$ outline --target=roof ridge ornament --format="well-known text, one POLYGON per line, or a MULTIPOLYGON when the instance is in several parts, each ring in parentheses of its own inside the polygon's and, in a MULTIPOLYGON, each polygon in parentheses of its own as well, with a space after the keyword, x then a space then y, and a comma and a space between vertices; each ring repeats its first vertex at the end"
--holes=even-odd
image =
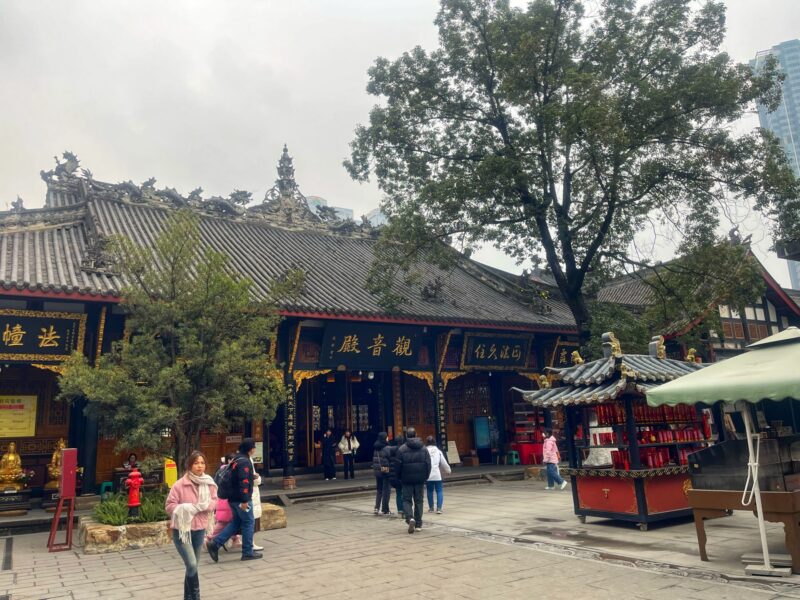
POLYGON ((666 359, 666 349, 665 345, 664 336, 660 335, 651 337, 651 341, 648 346, 649 354, 652 357, 659 359, 666 359))
POLYGON ((605 358, 610 358, 612 357, 617 358, 622 356, 621 344, 613 332, 607 332, 602 334, 602 338, 603 353, 605 358))
POLYGON ((284 144, 283 151, 277 166, 278 178, 272 188, 266 192, 263 203, 250 209, 282 224, 312 224, 316 225, 321 223, 321 219, 310 210, 307 200, 300 191, 295 179, 295 171, 292 158, 288 152, 288 146, 284 144))

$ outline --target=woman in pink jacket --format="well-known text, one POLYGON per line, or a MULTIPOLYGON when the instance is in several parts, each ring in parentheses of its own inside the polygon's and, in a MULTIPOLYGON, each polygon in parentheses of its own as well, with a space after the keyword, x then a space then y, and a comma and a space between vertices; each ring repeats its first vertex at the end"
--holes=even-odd
POLYGON ((199 600, 200 596, 198 569, 198 560, 206 535, 212 531, 214 526, 214 511, 217 501, 217 487, 213 479, 205 473, 206 465, 206 456, 197 450, 190 454, 186 462, 186 474, 173 484, 164 506, 170 518, 170 526, 174 543, 186 566, 186 572, 184 582, 184 600, 199 600))
POLYGON ((560 475, 558 471, 558 465, 560 461, 560 454, 558 450, 556 438, 553 430, 548 430, 544 433, 543 454, 543 461, 546 465, 547 475, 547 485, 546 490, 552 490, 557 483, 562 490, 566 487, 567 483, 560 475))

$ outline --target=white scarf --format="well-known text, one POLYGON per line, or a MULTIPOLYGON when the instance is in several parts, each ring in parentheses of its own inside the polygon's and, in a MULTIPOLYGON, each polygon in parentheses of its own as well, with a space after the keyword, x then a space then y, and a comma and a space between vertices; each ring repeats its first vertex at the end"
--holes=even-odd
POLYGON ((210 511, 206 529, 207 534, 212 534, 215 523, 214 514, 209 510, 211 499, 210 486, 217 487, 213 478, 206 474, 199 477, 190 472, 185 475, 189 480, 198 487, 198 502, 195 504, 186 502, 178 505, 173 512, 171 523, 171 527, 179 532, 180 540, 186 544, 191 544, 191 526, 193 519, 198 513, 210 511))

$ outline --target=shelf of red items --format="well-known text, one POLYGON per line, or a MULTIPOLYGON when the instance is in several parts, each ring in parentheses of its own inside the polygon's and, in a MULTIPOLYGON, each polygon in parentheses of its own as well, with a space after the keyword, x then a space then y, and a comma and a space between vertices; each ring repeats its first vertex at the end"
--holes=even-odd
POLYGON ((561 471, 572 479, 575 513, 584 519, 589 515, 635 522, 645 529, 648 523, 691 514, 685 492, 689 488, 688 458, 691 453, 707 445, 708 426, 694 407, 681 405, 674 407, 648 407, 641 394, 629 394, 617 400, 597 404, 570 407, 573 417, 568 419, 567 442, 570 446, 570 467, 561 471), (586 451, 596 449, 610 450, 611 466, 582 466, 589 456, 586 451))

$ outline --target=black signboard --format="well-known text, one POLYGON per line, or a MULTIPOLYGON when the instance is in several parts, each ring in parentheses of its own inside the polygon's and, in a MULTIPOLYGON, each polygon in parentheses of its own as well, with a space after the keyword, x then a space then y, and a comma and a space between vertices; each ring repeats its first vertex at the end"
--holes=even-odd
POLYGON ((83 351, 87 315, 80 313, 49 312, 5 309, 0 309, 0 360, 11 362, 58 362, 66 360, 73 351, 83 351))
POLYGON ((526 335, 475 333, 465 333, 462 349, 461 362, 461 368, 509 370, 522 369, 528 364, 528 359, 532 338, 526 335))
POLYGON ((320 368, 335 368, 343 364, 346 368, 373 369, 390 369, 393 367, 410 368, 418 366, 423 345, 422 329, 410 327, 352 322, 334 322, 326 325, 319 361, 320 368))
POLYGON ((573 352, 579 351, 580 347, 578 343, 574 342, 563 342, 559 340, 556 345, 549 359, 549 365, 548 366, 556 368, 565 368, 573 366, 573 352))

